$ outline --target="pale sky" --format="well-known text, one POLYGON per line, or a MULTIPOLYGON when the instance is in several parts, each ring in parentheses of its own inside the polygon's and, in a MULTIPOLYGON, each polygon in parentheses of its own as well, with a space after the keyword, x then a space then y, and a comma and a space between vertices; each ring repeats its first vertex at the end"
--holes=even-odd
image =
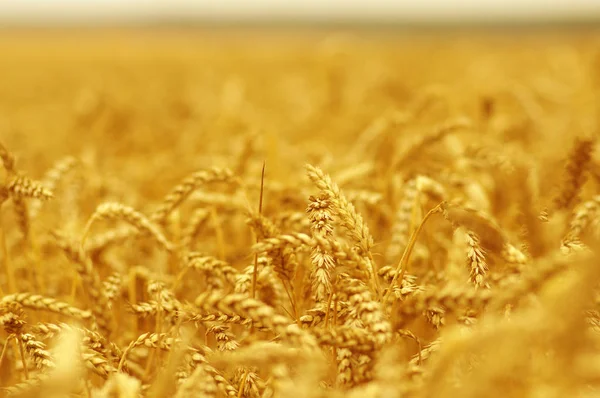
POLYGON ((170 17, 230 19, 249 18, 293 18, 302 20, 321 19, 342 19, 346 18, 372 20, 383 18, 390 20, 398 19, 407 20, 459 20, 468 19, 477 21, 490 20, 569 19, 585 17, 600 17, 600 0, 0 0, 0 23, 10 21, 77 22, 144 20, 149 18, 170 17))

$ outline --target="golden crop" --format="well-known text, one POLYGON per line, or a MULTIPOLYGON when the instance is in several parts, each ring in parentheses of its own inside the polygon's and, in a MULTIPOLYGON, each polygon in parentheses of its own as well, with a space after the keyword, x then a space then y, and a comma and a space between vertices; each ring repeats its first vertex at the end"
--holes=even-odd
POLYGON ((51 30, 38 32, 3 31, 0 37, 0 238, 0 385, 7 396, 36 397, 390 397, 591 397, 600 395, 600 273, 595 256, 600 228, 600 164, 594 147, 600 124, 600 42, 596 33, 453 33, 448 37, 415 33, 334 34, 330 32, 244 31, 69 31, 51 30))

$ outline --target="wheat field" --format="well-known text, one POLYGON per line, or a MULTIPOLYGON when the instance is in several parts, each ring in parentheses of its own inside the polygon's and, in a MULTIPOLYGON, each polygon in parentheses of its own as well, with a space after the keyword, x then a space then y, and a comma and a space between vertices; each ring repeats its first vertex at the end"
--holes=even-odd
POLYGON ((0 260, 0 386, 7 397, 347 397, 600 397, 600 274, 595 255, 600 235, 600 160, 595 147, 600 121, 600 36, 596 32, 428 33, 232 30, 163 30, 3 31, 0 35, 0 260))

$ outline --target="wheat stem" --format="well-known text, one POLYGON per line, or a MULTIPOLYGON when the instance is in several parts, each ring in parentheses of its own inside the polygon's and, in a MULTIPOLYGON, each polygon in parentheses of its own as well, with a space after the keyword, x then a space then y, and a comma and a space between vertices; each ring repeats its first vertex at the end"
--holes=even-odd
POLYGON ((413 248, 420 233, 423 227, 428 219, 435 214, 442 212, 443 207, 446 203, 441 203, 435 207, 430 210, 425 216, 417 228, 412 234, 407 246, 404 251, 400 261, 396 269, 396 272, 391 282, 388 290, 383 297, 382 302, 386 303, 389 296, 393 290, 399 278, 401 281, 407 269, 408 262, 413 248))

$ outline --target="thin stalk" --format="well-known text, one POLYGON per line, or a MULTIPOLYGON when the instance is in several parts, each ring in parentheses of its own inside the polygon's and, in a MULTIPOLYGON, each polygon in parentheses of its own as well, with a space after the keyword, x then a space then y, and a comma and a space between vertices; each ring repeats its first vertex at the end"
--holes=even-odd
POLYGON ((80 285, 80 279, 79 275, 75 270, 74 272, 70 294, 71 303, 75 306, 77 294, 77 290, 80 285))
POLYGON ((293 314, 292 316, 295 321, 297 322, 298 320, 296 303, 291 293, 290 292, 290 286, 293 292, 293 286, 292 288, 291 283, 287 283, 283 282, 283 286, 289 299, 293 314))
MULTIPOLYGON (((179 332, 184 319, 180 317, 177 322, 174 326, 169 332, 170 334, 171 332, 173 336, 179 336, 179 332)), ((170 350, 168 351, 167 358, 165 362, 166 363, 171 364, 173 360, 174 354, 175 349, 173 348, 176 346, 172 346, 170 350)))
POLYGON ((326 305, 327 305, 325 317, 325 328, 327 328, 329 324, 330 313, 330 309, 334 294, 333 289, 332 292, 330 294, 326 305))
POLYGON ((245 388, 246 383, 249 372, 247 369, 244 374, 240 383, 240 386, 238 391, 237 398, 241 398, 243 395, 243 391, 245 388))
POLYGON ((377 295, 378 299, 381 299, 381 290, 377 274, 376 264, 372 256, 372 254, 369 250, 368 257, 370 262, 371 268, 373 287, 377 295))
POLYGON ((174 291, 178 288, 179 285, 182 281, 184 277, 187 273, 189 269, 188 267, 184 267, 178 274, 175 279, 172 285, 171 290, 174 291))
POLYGON ((128 346, 123 352, 120 360, 117 367, 117 372, 121 372, 126 360, 126 358, 129 352, 133 347, 133 342, 131 342, 128 346))
POLYGON ((11 339, 15 337, 15 335, 14 334, 10 334, 7 338, 0 354, 0 368, 1 368, 3 361, 4 357, 11 339))
POLYGON ((383 303, 386 303, 388 297, 393 290, 398 278, 402 279, 407 269, 408 262, 416 241, 426 222, 431 216, 442 211, 442 207, 444 204, 443 202, 438 205, 430 210, 425 216, 421 222, 418 227, 413 233, 404 251, 401 259, 397 267, 396 272, 390 284, 390 286, 383 298, 383 303))
POLYGON ((18 344, 21 357, 21 361, 22 361, 25 378, 28 381, 29 377, 26 360, 24 347, 23 346, 22 338, 20 337, 16 340, 18 340, 18 344))
POLYGON ((225 240, 221 223, 216 208, 212 207, 210 211, 211 218, 215 232, 220 260, 226 260, 225 240))
POLYGON ((44 281, 42 267, 43 262, 41 261, 41 257, 40 246, 37 240, 30 235, 29 238, 29 244, 32 252, 33 264, 34 268, 33 271, 35 275, 34 279, 40 291, 45 292, 46 288, 44 281))
POLYGON ((86 396, 86 398, 91 398, 92 396, 91 392, 90 387, 87 380, 85 380, 84 383, 84 389, 86 396))
MULTIPOLYGON (((338 298, 336 294, 333 301, 334 306, 333 317, 333 325, 332 329, 336 329, 335 328, 337 324, 338 316, 337 306, 338 308, 338 298)), ((337 359, 337 346, 335 345, 333 346, 334 364, 337 359)))
MULTIPOLYGON (((161 297, 157 297, 157 313, 155 319, 155 333, 160 334, 162 330, 162 324, 164 312, 160 298, 161 297)), ((144 379, 146 379, 150 373, 151 367, 157 355, 156 350, 152 350, 147 360, 145 369, 144 374, 144 379)))
MULTIPOLYGON (((129 279, 128 290, 129 302, 133 304, 137 303, 137 286, 136 288, 137 280, 137 275, 136 270, 132 268, 129 272, 129 276, 128 281, 129 279)), ((139 319, 136 315, 134 318, 134 335, 138 335, 139 325, 139 319)))
MULTIPOLYGON (((261 181, 259 201, 259 207, 258 212, 259 218, 262 214, 263 201, 264 185, 264 179, 265 173, 266 161, 263 161, 261 176, 261 181)), ((254 258, 254 265, 252 281, 252 298, 256 298, 256 286, 257 282, 258 264, 258 253, 255 253, 254 258)), ((258 243, 258 235, 255 242, 258 243)))
POLYGON ((179 263, 179 259, 178 252, 180 252, 181 244, 182 231, 181 222, 181 216, 179 208, 171 213, 169 220, 169 225, 171 234, 171 238, 177 250, 172 253, 169 253, 169 259, 168 264, 170 274, 174 274, 178 271, 180 262, 179 263))
POLYGON ((17 292, 15 278, 14 270, 12 266, 12 262, 10 261, 9 254, 6 242, 6 238, 2 215, 3 215, 3 206, 4 200, 0 199, 0 249, 2 253, 3 266, 6 271, 7 275, 8 289, 8 293, 13 293, 17 292))

